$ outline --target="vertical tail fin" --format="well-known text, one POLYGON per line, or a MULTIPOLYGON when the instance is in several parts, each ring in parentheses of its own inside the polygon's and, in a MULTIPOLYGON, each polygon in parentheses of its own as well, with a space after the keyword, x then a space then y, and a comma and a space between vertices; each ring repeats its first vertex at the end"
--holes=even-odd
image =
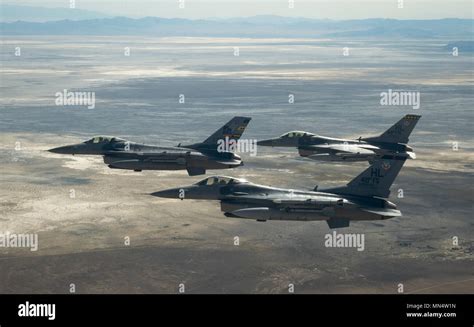
POLYGON ((218 140, 224 139, 227 137, 230 139, 239 140, 244 131, 251 119, 250 117, 242 117, 236 116, 219 129, 204 141, 203 144, 210 145, 217 145, 218 140))
POLYGON ((400 171, 408 156, 405 154, 398 154, 396 155, 387 155, 375 160, 372 165, 356 177, 345 186, 325 190, 322 192, 330 192, 338 194, 342 194, 360 196, 372 196, 388 198, 390 192, 390 188, 400 171))
POLYGON ((379 136, 375 137, 364 138, 361 140, 368 141, 380 142, 393 143, 400 143, 407 144, 409 140, 409 136, 413 130, 421 116, 419 115, 407 114, 400 120, 386 131, 379 136))

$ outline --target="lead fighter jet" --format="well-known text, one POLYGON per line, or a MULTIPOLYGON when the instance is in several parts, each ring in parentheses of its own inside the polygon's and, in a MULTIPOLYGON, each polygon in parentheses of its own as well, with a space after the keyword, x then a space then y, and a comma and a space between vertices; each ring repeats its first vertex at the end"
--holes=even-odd
POLYGON ((240 156, 232 152, 219 151, 218 142, 238 141, 243 133, 251 118, 247 117, 235 117, 203 142, 187 145, 180 144, 176 147, 162 147, 131 142, 117 137, 98 136, 82 143, 54 148, 48 151, 55 153, 64 154, 102 155, 106 164, 111 168, 139 171, 146 170, 187 170, 189 176, 205 174, 206 169, 224 169, 237 167, 243 164, 240 156))
POLYGON ((350 220, 378 220, 401 216, 401 213, 393 203, 387 200, 390 193, 389 189, 402 167, 407 157, 406 153, 393 156, 384 156, 375 160, 371 166, 351 181, 345 186, 320 190, 315 189, 311 191, 284 189, 254 184, 242 179, 223 176, 216 176, 207 178, 193 185, 160 191, 150 194, 158 197, 187 199, 216 200, 220 201, 222 210, 227 217, 254 219, 258 221, 275 220, 305 221, 320 220, 325 220, 331 228, 348 227, 350 220))
POLYGON ((385 155, 395 155, 399 153, 405 153, 411 158, 415 160, 416 156, 412 148, 407 145, 410 135, 421 116, 419 115, 408 114, 386 131, 379 136, 362 138, 355 140, 325 137, 302 131, 294 131, 286 133, 277 138, 258 141, 257 145, 263 146, 282 147, 296 147, 301 157, 307 157, 314 160, 327 161, 349 162, 358 161, 367 161, 371 162, 376 158, 385 155))

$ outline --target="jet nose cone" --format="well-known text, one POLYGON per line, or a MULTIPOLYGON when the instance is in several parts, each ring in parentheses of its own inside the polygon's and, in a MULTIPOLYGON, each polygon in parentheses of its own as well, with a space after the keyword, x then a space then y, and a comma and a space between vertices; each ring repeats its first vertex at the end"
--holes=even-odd
POLYGON ((150 194, 150 195, 158 197, 164 197, 164 194, 167 192, 163 191, 159 191, 151 193, 150 194))
MULTIPOLYGON (((163 198, 180 198, 180 190, 178 189, 166 189, 168 190, 164 190, 151 193, 150 195, 163 198)), ((182 196, 181 198, 183 198, 182 196)))
POLYGON ((60 146, 62 147, 58 147, 50 149, 48 151, 53 153, 62 154, 72 154, 73 152, 73 148, 70 146, 60 146))
POLYGON ((257 145, 262 146, 273 146, 275 142, 274 141, 273 139, 265 139, 267 140, 263 140, 257 141, 257 145))

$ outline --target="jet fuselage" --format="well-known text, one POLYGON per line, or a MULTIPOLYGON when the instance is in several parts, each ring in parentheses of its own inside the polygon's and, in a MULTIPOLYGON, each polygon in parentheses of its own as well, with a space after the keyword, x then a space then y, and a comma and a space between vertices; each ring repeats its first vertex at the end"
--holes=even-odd
POLYGON ((111 168, 133 170, 137 171, 146 170, 181 170, 186 169, 192 175, 204 174, 206 169, 224 169, 237 167, 243 164, 239 155, 229 152, 221 152, 209 150, 203 153, 190 148, 178 147, 162 147, 132 142, 113 137, 97 137, 85 142, 51 149, 50 152, 62 154, 83 155, 102 155, 105 163, 111 168))
POLYGON ((358 161, 367 161, 372 162, 377 158, 387 155, 407 154, 409 158, 414 159, 416 156, 412 148, 407 145, 410 135, 421 116, 417 115, 409 114, 405 116, 383 133, 378 136, 372 137, 361 137, 356 140, 326 137, 317 135, 303 131, 294 131, 288 132, 276 138, 268 139, 257 142, 258 146, 285 147, 294 147, 298 149, 300 156, 309 158, 314 160, 347 162, 358 161))
POLYGON ((346 196, 323 192, 286 189, 254 184, 234 178, 218 176, 214 176, 193 185, 156 192, 151 194, 160 197, 182 199, 217 200, 221 202, 221 210, 229 217, 253 219, 261 221, 270 220, 289 220, 302 221, 339 219, 364 220, 376 220, 385 219, 402 215, 394 204, 384 199, 371 197, 346 196))

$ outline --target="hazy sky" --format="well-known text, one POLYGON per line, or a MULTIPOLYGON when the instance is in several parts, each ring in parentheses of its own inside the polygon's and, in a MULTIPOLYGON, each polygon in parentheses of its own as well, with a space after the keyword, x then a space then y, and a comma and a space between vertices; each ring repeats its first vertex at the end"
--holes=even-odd
POLYGON ((99 11, 107 14, 136 17, 148 16, 194 18, 222 18, 261 15, 272 15, 338 19, 388 18, 407 19, 467 18, 473 18, 473 0, 371 0, 367 1, 349 0, 221 0, 214 1, 200 0, 42 0, 7 0, 3 3, 48 7, 69 7, 70 1, 75 1, 77 8, 99 11), (179 9, 179 1, 184 1, 185 9, 179 9), (294 1, 294 8, 289 8, 289 1, 294 1), (403 2, 403 8, 398 8, 399 2, 403 2))

